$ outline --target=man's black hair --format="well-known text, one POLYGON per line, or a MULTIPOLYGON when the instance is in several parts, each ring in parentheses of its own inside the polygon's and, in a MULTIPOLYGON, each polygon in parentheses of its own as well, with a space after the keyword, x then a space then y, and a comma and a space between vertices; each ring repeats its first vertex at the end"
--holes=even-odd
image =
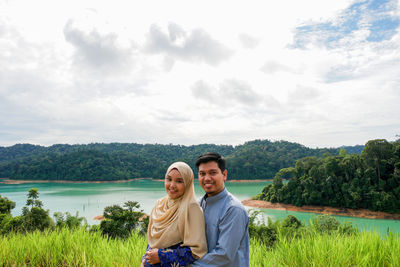
POLYGON ((220 168, 221 172, 224 172, 226 168, 226 161, 224 157, 217 153, 213 152, 208 152, 198 157, 198 158, 196 161, 196 168, 199 169, 199 165, 205 163, 209 163, 207 162, 213 161, 217 163, 219 168, 220 168))

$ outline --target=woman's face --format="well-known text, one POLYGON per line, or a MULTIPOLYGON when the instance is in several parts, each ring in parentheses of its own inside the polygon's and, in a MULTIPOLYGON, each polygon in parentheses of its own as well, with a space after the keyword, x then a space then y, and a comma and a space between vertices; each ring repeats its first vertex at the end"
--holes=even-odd
POLYGON ((185 188, 184 180, 181 175, 180 172, 176 169, 172 169, 167 175, 165 179, 165 189, 168 195, 171 199, 175 199, 180 197, 184 194, 185 188))

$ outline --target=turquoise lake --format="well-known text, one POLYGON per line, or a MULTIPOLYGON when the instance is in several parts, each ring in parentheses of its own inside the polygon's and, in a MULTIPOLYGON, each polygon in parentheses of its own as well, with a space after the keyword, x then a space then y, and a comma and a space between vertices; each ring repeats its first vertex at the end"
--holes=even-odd
MULTIPOLYGON (((156 200, 164 196, 165 194, 163 182, 150 180, 137 180, 132 182, 120 183, 101 183, 97 184, 91 183, 33 183, 14 185, 0 184, 0 195, 8 198, 16 203, 16 207, 12 212, 14 216, 21 214, 21 211, 26 202, 28 190, 33 187, 38 188, 40 194, 39 197, 44 204, 44 208, 50 210, 50 215, 57 211, 62 212, 70 212, 72 215, 79 211, 79 215, 86 218, 89 224, 97 224, 93 217, 102 214, 105 207, 116 204, 121 205, 125 202, 130 200, 139 202, 144 212, 149 213, 156 200)), ((369 219, 341 216, 334 216, 341 222, 348 221, 359 228, 365 230, 376 230, 383 234, 390 230, 391 232, 400 234, 400 220, 369 219)), ((260 192, 270 182, 254 182, 242 183, 226 182, 226 188, 240 200, 248 199, 260 192)), ((284 218, 290 214, 295 216, 299 219, 306 223, 316 215, 313 213, 286 211, 270 209, 261 209, 266 216, 270 217, 274 220, 284 218)), ((203 192, 197 181, 195 183, 195 191, 198 198, 202 196, 203 192)))

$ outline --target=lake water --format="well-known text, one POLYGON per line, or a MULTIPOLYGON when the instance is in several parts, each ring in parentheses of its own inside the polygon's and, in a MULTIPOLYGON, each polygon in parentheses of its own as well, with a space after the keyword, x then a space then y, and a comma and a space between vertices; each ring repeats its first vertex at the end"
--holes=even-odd
MULTIPOLYGON (((102 214, 105 207, 115 204, 121 205, 125 202, 130 200, 139 202, 144 212, 149 213, 154 205, 155 201, 165 195, 163 182, 150 180, 139 180, 135 181, 122 183, 103 183, 99 184, 87 183, 35 183, 12 185, 0 184, 0 195, 8 198, 16 203, 16 208, 11 212, 15 216, 21 214, 21 211, 26 202, 28 190, 34 187, 39 189, 39 198, 44 204, 44 209, 49 209, 52 216, 55 211, 64 212, 69 212, 74 215, 78 211, 80 216, 86 217, 89 224, 94 224, 99 223, 92 218, 102 214)), ((394 220, 369 219, 341 216, 335 216, 340 222, 349 221, 354 225, 361 229, 368 230, 376 230, 383 234, 389 231, 400 234, 400 220, 394 220)), ((226 188, 240 200, 248 199, 260 192, 270 182, 260 182, 238 183, 226 182, 226 188)), ((316 215, 313 213, 286 211, 270 209, 261 209, 266 216, 270 217, 274 220, 284 218, 290 214, 295 216, 302 221, 306 223, 316 215)), ((202 196, 203 192, 197 181, 195 183, 195 191, 198 198, 202 196)))

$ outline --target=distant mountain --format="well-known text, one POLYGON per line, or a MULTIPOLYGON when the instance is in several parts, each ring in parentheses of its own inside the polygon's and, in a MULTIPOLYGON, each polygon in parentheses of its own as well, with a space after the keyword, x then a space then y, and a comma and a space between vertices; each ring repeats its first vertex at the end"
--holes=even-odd
MULTIPOLYGON (((194 169, 194 162, 200 154, 212 151, 220 153, 226 157, 230 179, 263 179, 272 178, 276 172, 283 168, 293 166, 298 159, 308 156, 315 156, 320 157, 328 153, 332 155, 338 154, 340 148, 322 148, 312 149, 299 144, 285 141, 253 140, 238 146, 206 144, 188 146, 178 145, 145 144, 129 143, 96 143, 80 145, 58 144, 47 147, 29 144, 18 144, 8 147, 0 147, 0 177, 6 177, 16 179, 84 180, 115 180, 146 177, 162 178, 168 166, 175 161, 185 161, 194 169)), ((361 152, 363 146, 343 147, 349 154, 361 152)))
POLYGON ((361 154, 361 153, 363 150, 365 146, 363 145, 357 145, 353 146, 342 146, 338 148, 340 149, 342 148, 346 150, 348 154, 361 154))

